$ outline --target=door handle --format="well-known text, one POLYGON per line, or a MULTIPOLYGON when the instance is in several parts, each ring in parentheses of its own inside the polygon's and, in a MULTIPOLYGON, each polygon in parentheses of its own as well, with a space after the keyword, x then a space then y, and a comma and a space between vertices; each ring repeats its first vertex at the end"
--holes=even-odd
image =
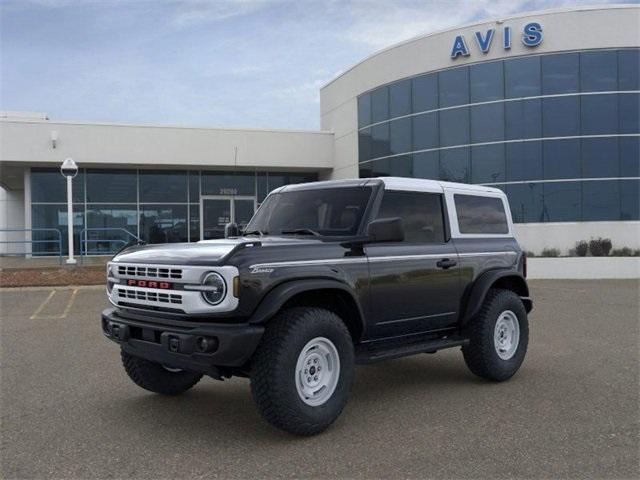
POLYGON ((447 269, 453 267, 457 265, 457 261, 446 258, 437 262, 436 265, 438 268, 447 269))

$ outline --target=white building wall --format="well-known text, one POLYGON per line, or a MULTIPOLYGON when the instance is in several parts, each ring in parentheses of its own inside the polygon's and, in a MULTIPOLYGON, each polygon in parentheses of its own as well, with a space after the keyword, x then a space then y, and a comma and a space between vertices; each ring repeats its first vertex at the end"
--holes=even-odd
MULTIPOLYGON (((24 191, 20 190, 10 190, 0 187, 0 230, 7 229, 24 229, 24 191)), ((12 244, 0 243, 0 253, 20 253, 25 252, 25 244, 12 244)), ((24 239, 24 232, 0 232, 0 242, 15 241, 24 239)))

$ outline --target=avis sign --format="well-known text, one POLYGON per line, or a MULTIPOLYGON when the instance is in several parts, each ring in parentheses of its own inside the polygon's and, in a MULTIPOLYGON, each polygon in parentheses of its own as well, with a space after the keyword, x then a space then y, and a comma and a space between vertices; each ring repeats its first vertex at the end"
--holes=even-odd
MULTIPOLYGON (((537 22, 530 22, 523 27, 521 39, 522 43, 528 47, 536 47, 543 41, 542 25, 537 22)), ((474 35, 475 41, 480 51, 485 54, 488 53, 494 40, 496 30, 492 28, 485 32, 477 31, 474 35)), ((451 53, 451 58, 455 59, 461 56, 466 57, 471 54, 464 35, 460 34, 455 37, 451 53)), ((510 50, 512 43, 512 31, 511 27, 505 26, 502 30, 502 48, 506 50, 510 50)))

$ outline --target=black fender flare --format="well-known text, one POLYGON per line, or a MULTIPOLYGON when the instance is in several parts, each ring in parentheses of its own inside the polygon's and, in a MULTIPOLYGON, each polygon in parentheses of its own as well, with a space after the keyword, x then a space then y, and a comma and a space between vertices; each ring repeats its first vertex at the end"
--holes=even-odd
POLYGON ((528 314, 532 309, 532 301, 529 295, 529 289, 526 281, 522 274, 513 270, 501 269, 486 271, 476 279, 468 295, 461 319, 461 327, 469 322, 479 311, 489 290, 494 284, 500 280, 508 280, 515 288, 516 292, 520 297, 528 314))
POLYGON ((364 317, 361 306, 355 297, 351 288, 346 284, 337 280, 327 279, 305 279, 303 280, 293 280, 287 281, 276 286, 265 295, 249 319, 249 323, 254 324, 261 324, 266 322, 278 312, 286 302, 298 294, 305 292, 323 290, 340 290, 349 295, 358 309, 359 317, 360 327, 364 327, 363 321, 364 317))

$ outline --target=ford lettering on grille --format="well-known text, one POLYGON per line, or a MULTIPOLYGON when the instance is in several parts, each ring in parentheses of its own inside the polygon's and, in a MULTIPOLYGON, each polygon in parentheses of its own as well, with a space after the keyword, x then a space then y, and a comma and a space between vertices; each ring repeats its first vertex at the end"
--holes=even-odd
POLYGON ((162 282, 149 280, 145 280, 127 279, 127 285, 132 286, 145 288, 164 289, 172 289, 172 284, 168 282, 162 282))

